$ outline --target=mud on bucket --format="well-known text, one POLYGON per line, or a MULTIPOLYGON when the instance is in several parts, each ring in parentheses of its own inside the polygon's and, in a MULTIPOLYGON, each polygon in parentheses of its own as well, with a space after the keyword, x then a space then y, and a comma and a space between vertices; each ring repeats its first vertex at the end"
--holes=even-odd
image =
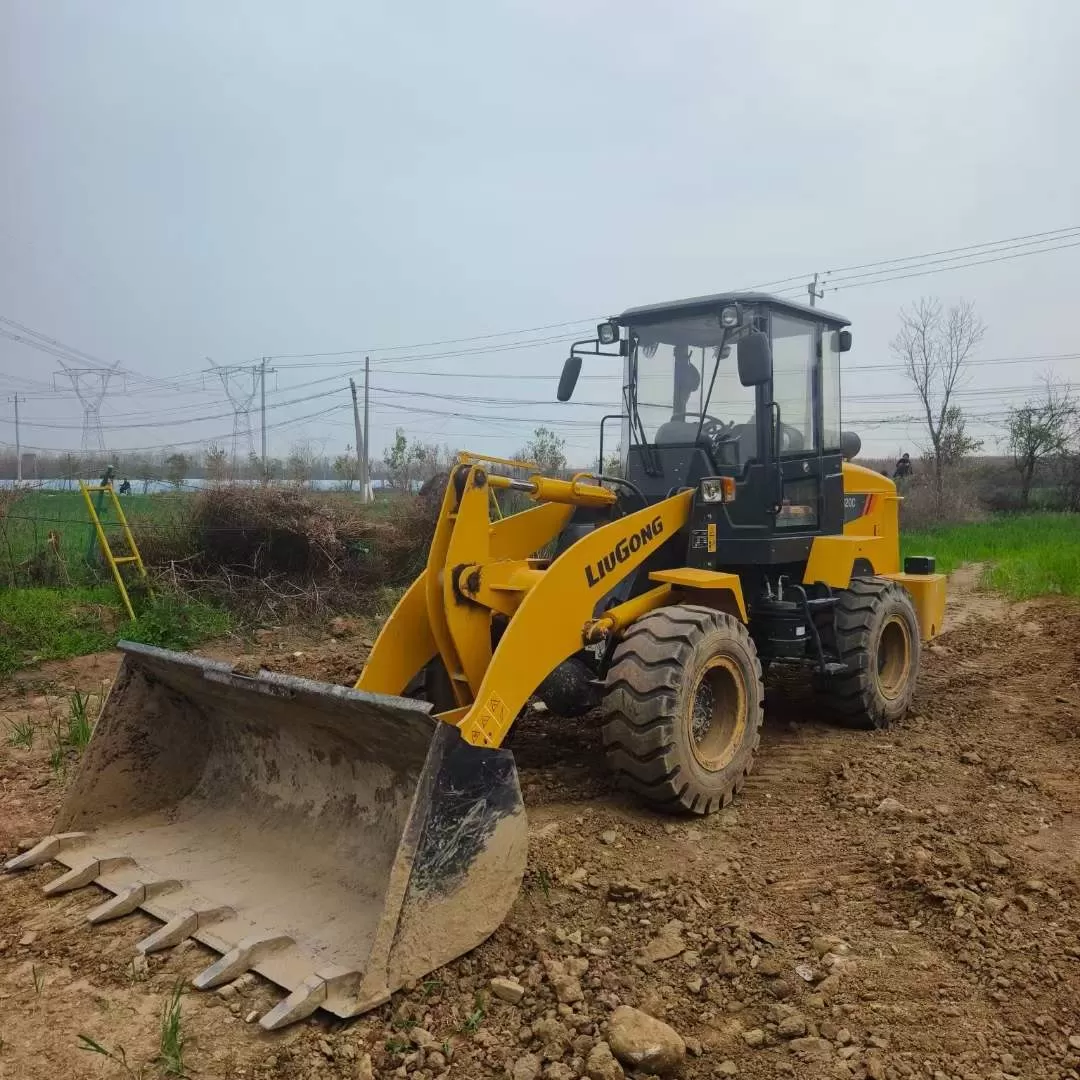
POLYGON ((191 936, 223 954, 193 981, 207 989, 253 969, 291 992, 259 1022, 266 1028, 280 1027, 322 1008, 346 1018, 385 1002, 392 991, 472 949, 500 926, 515 899, 525 867, 528 830, 511 752, 471 747, 454 728, 428 716, 429 704, 269 673, 250 678, 198 657, 122 642, 124 659, 78 773, 58 816, 54 834, 8 865, 12 870, 55 859, 70 869, 45 889, 52 894, 95 882, 115 894, 87 915, 93 923, 141 908, 166 923, 135 947, 146 953, 191 936))

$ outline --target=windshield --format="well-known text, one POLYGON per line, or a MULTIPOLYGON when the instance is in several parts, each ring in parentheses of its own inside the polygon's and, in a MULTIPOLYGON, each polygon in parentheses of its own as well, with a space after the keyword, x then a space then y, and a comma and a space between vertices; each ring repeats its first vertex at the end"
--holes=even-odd
POLYGON ((703 438, 719 435, 730 448, 723 458, 742 463, 752 456, 755 442, 755 401, 753 388, 742 387, 738 376, 735 346, 723 346, 723 333, 717 314, 701 317, 633 327, 628 365, 637 375, 637 410, 643 429, 636 437, 655 444, 693 443, 704 414, 703 438), (709 393, 715 367, 715 381, 709 393))

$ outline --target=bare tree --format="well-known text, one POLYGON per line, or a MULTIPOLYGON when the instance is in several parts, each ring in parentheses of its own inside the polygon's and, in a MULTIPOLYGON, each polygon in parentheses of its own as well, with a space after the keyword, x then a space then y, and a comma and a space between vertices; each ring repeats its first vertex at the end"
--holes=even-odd
POLYGON ((228 455, 224 448, 215 443, 210 443, 206 448, 204 454, 204 468, 207 479, 213 483, 222 483, 228 478, 229 468, 229 460, 228 455))
POLYGON ((943 494, 944 474, 947 468, 981 446, 981 442, 967 435, 964 417, 954 398, 967 366, 987 330, 971 301, 961 301, 946 311, 938 298, 923 298, 909 308, 901 309, 899 330, 891 343, 892 352, 902 364, 906 375, 919 397, 929 440, 928 452, 934 471, 934 490, 939 503, 943 494))
POLYGON ((354 453, 350 452, 351 448, 347 447, 347 452, 336 457, 333 462, 333 469, 334 473, 342 483, 345 490, 350 492, 360 477, 360 464, 354 453))
POLYGON ((165 476, 168 481, 175 489, 179 490, 188 474, 192 464, 191 459, 182 452, 174 452, 167 455, 164 460, 165 476))
POLYGON ((1078 415, 1078 407, 1068 384, 1062 384, 1049 375, 1044 381, 1044 392, 1041 399, 1031 400, 1018 407, 1010 408, 1006 421, 1006 442, 1021 480, 1021 507, 1028 508, 1035 473, 1042 462, 1063 455, 1068 451, 1078 415))
POLYGON ((315 445, 310 440, 302 439, 292 444, 286 463, 287 474, 290 481, 301 487, 309 485, 315 473, 318 457, 315 445))
POLYGON ((147 494, 152 483, 160 478, 162 471, 154 457, 148 452, 137 456, 129 468, 129 472, 142 482, 142 494, 147 494))

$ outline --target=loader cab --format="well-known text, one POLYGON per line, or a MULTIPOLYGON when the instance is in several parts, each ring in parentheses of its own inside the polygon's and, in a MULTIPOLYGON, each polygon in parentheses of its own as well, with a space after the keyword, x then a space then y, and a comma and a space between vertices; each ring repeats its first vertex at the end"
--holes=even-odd
MULTIPOLYGON (((621 445, 623 474, 652 502, 689 486, 697 491, 689 541, 688 565, 705 567, 796 563, 806 560, 814 535, 842 533, 844 515, 840 413, 840 354, 851 346, 846 318, 761 293, 730 293, 629 309, 598 327, 595 350, 616 349, 624 358, 623 413, 621 445)), ((573 353, 566 374, 572 384, 573 378, 573 353)))

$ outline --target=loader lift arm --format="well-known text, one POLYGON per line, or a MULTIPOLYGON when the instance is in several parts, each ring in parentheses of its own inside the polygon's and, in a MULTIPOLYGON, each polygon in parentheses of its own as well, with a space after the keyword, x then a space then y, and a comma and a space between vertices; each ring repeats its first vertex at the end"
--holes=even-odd
MULTIPOLYGON (((457 705, 437 717, 456 726, 467 743, 498 748, 531 694, 556 665, 623 624, 618 606, 596 618, 596 606, 602 597, 684 527, 689 517, 693 492, 681 491, 660 502, 597 527, 551 561, 532 557, 562 531, 575 507, 614 507, 615 493, 581 476, 569 481, 534 475, 525 482, 487 473, 484 462, 494 460, 463 453, 446 489, 425 571, 409 589, 381 633, 355 688, 373 693, 401 694, 412 677, 435 656, 442 658, 457 705), (492 523, 489 516, 489 488, 523 490, 540 505, 492 523), (497 645, 492 646, 492 619, 495 614, 510 617, 497 645)), ((663 584, 625 603, 636 616, 666 602, 673 585, 663 584)), ((529 470, 526 463, 504 462, 529 470)))

